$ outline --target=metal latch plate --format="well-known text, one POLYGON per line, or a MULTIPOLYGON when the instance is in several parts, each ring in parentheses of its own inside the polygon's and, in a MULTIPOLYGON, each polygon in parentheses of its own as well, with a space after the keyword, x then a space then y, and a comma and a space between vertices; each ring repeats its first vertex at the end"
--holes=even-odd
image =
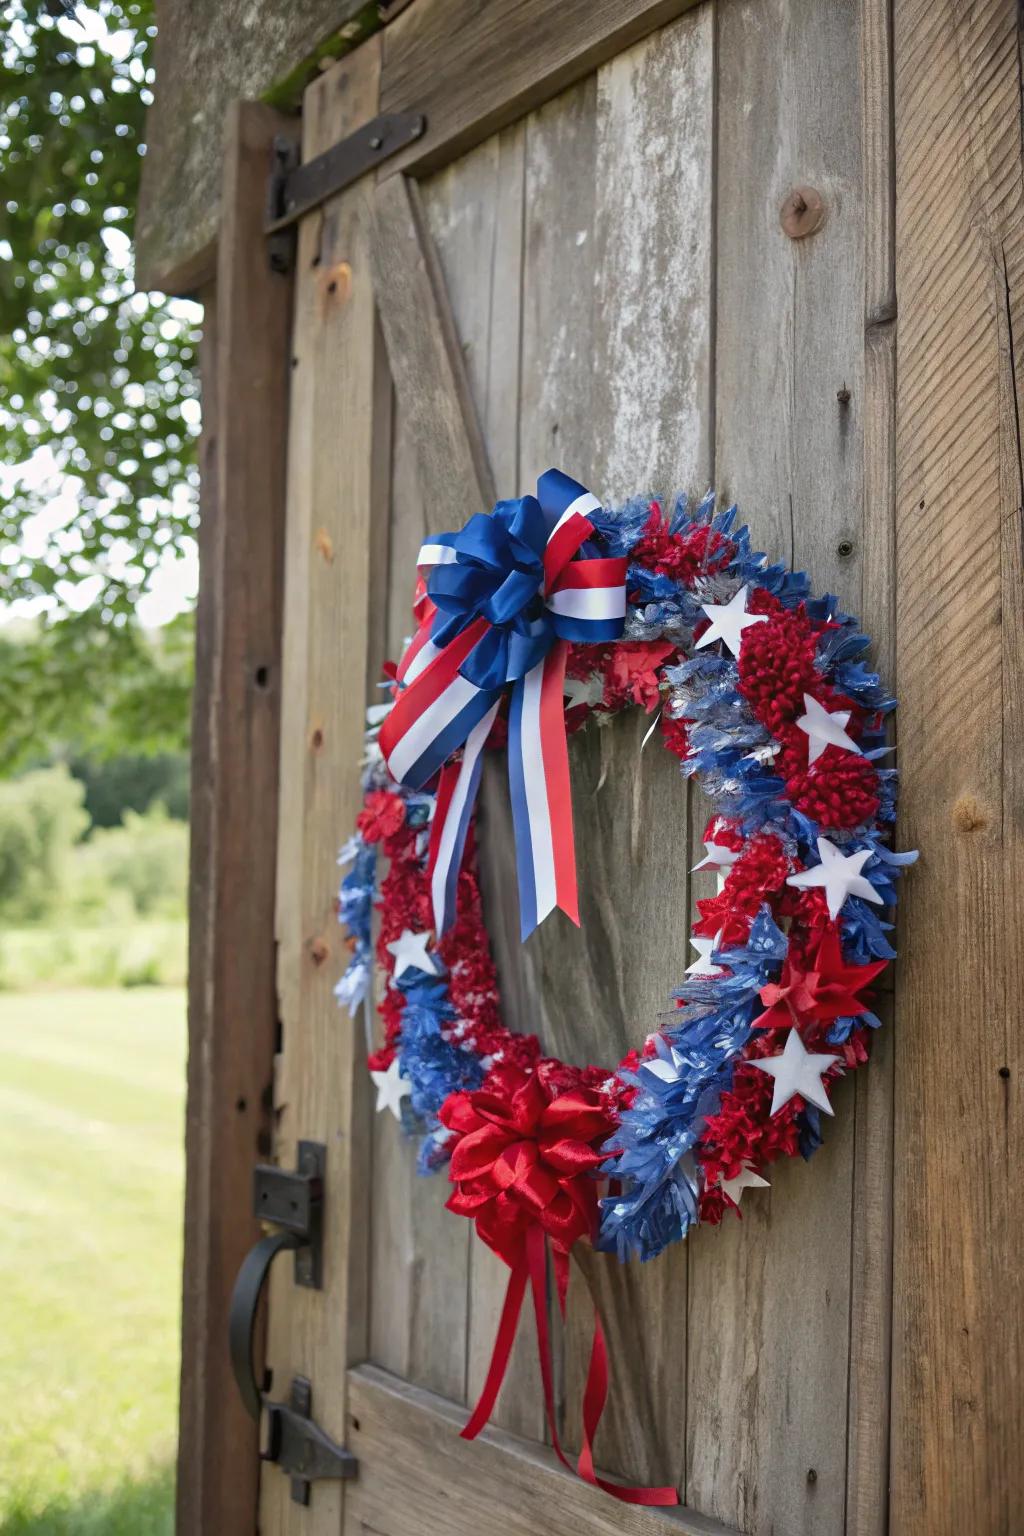
POLYGON ((300 1141, 297 1150, 297 1166, 294 1172, 267 1164, 258 1164, 253 1171, 253 1211, 258 1220, 272 1223, 301 1238, 304 1245, 294 1250, 295 1284, 319 1290, 322 1282, 322 1207, 325 1149, 320 1143, 300 1141))

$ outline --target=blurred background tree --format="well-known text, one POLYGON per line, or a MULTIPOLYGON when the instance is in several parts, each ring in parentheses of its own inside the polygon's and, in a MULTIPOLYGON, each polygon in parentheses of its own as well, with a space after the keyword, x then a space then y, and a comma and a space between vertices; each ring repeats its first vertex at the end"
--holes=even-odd
POLYGON ((19 1405, 18 1424, 0 1440, 0 1530, 14 1536, 172 1536, 183 1175, 188 759, 196 516, 197 306, 134 289, 130 244, 152 78, 153 0, 0 0, 0 1034, 6 1100, 0 1133, 5 1205, 17 1234, 0 1252, 0 1281, 8 1326, 0 1346, 0 1389, 19 1405), (88 1222, 68 1215, 87 1205, 88 1222))
POLYGON ((186 739, 191 671, 190 616, 149 632, 139 618, 157 580, 191 551, 197 515, 194 444, 199 427, 196 306, 133 289, 130 241, 152 77, 150 56, 154 32, 151 0, 103 0, 77 7, 64 0, 6 0, 0 6, 0 417, 4 470, 0 472, 0 602, 33 614, 32 622, 0 631, 0 772, 49 757, 56 747, 96 754, 182 749, 186 739))

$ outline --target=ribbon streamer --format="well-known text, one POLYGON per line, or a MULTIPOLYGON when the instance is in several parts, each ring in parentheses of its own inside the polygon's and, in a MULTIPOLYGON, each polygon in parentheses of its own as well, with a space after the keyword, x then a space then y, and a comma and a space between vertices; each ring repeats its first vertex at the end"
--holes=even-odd
POLYGON ((482 750, 503 698, 509 696, 509 781, 515 835, 522 938, 526 937, 557 906, 579 925, 563 689, 568 643, 605 643, 620 637, 624 623, 626 560, 580 555, 594 528, 586 514, 600 507, 595 496, 554 468, 540 477, 536 495, 498 503, 491 515, 476 514, 460 532, 437 535, 422 546, 417 565, 427 585, 416 594, 420 627, 397 668, 397 702, 381 728, 380 746, 395 780, 416 789, 442 774, 431 836, 429 867, 437 935, 441 936, 454 922, 457 879, 480 779, 482 750))
MULTIPOLYGON (((468 1441, 476 1437, 488 1421, 505 1375, 527 1284, 531 1286, 546 1412, 554 1452, 561 1463, 585 1481, 626 1503, 647 1506, 676 1506, 679 1501, 675 1487, 622 1485, 597 1476, 594 1468, 593 1445, 606 1402, 609 1379, 606 1341, 596 1304, 590 1360, 583 1399, 581 1451, 574 1469, 560 1442, 555 1409, 546 1284, 546 1235, 540 1224, 531 1224, 526 1231, 524 1255, 512 1269, 487 1376, 477 1406, 459 1434, 468 1441)), ((559 1309, 564 1321, 568 1283, 568 1255, 554 1248, 553 1258, 559 1309)))
MULTIPOLYGON (((509 1266, 511 1272, 492 1356, 480 1398, 461 1435, 472 1440, 486 1424, 505 1376, 527 1285, 531 1287, 546 1410, 555 1454, 572 1471, 560 1443, 556 1419, 547 1306, 547 1252, 550 1244, 560 1313, 565 1318, 569 1252, 576 1241, 591 1240, 596 1226, 597 1202, 594 1174, 605 1158, 601 1146, 616 1124, 616 1112, 607 1097, 585 1086, 564 1087, 542 1066, 532 1073, 498 1067, 481 1089, 450 1095, 441 1108, 441 1121, 454 1138, 449 1173, 454 1188, 447 1209, 473 1219, 479 1237, 509 1266)), ((675 1489, 625 1486, 598 1478, 593 1467, 593 1444, 608 1392, 607 1345, 595 1305, 594 1335, 583 1403, 583 1443, 575 1470, 582 1479, 631 1504, 666 1505, 678 1503, 675 1489)))

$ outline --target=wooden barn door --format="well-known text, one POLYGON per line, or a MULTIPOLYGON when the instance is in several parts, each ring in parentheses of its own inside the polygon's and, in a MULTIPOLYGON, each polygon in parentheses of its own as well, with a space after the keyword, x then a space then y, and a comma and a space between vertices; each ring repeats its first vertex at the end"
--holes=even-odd
MULTIPOLYGON (((611 503, 637 490, 737 498, 759 546, 801 568, 865 618, 884 672, 891 664, 893 303, 887 6, 808 0, 717 0, 679 13, 493 133, 452 133, 452 151, 406 175, 359 182, 302 220, 298 244, 290 426, 277 932, 281 1041, 275 1085, 276 1160, 292 1168, 299 1139, 327 1148, 323 1290, 298 1289, 282 1264, 273 1275, 267 1352, 279 1396, 294 1373, 310 1379, 314 1418, 359 1459, 355 1481, 315 1483, 305 1509, 273 1466, 262 1476, 261 1531, 319 1536, 551 1536, 663 1528, 818 1536, 879 1533, 886 1528, 891 1174, 889 1038, 881 1032, 871 1070, 839 1086, 826 1145, 811 1163, 777 1168, 770 1191, 747 1198, 743 1220, 698 1233, 647 1267, 587 1256, 613 1351, 613 1395, 596 1450, 609 1473, 677 1485, 687 1508, 674 1517, 625 1508, 560 1471, 546 1446, 533 1327, 525 1320, 491 1430, 472 1445, 457 1436, 486 1371, 508 1273, 444 1207, 446 1178, 417 1178, 414 1144, 371 1105, 363 1036, 332 996, 347 955, 335 914, 336 856, 358 813, 363 716, 386 656, 397 656, 409 631, 415 552, 426 533, 452 527, 557 464, 611 503), (796 187, 820 194, 825 222, 792 215, 796 187)), ((557 913, 520 947, 503 761, 488 764, 481 815, 486 903, 509 1021, 569 1060, 614 1062, 650 1030, 686 962, 690 906, 707 888, 688 872, 704 821, 668 755, 642 745, 649 721, 638 712, 572 739, 571 760, 583 919, 579 933, 557 913)), ((302 121, 307 159, 380 111, 382 52, 376 37, 309 87, 302 121)), ((576 1442, 589 1301, 577 1274, 560 1348, 559 1393, 568 1444, 576 1442)), ((385 35, 384 68, 401 77, 403 37, 430 93, 429 24, 417 37, 414 4, 385 35)))

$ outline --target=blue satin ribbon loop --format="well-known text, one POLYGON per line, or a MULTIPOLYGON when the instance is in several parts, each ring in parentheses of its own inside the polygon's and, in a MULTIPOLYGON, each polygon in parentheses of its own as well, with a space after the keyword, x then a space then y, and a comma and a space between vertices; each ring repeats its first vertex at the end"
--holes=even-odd
MULTIPOLYGON (((441 650, 478 617, 486 619, 491 627, 462 663, 460 674, 479 688, 494 691, 519 681, 547 655, 558 636, 558 619, 543 605, 544 557, 550 532, 562 511, 556 500, 545 505, 532 495, 498 502, 492 514, 475 514, 461 531, 441 536, 435 541, 454 551, 455 560, 432 567, 426 586, 437 611, 431 630, 431 640, 441 650)), ((562 476, 577 496, 581 488, 562 476)), ((549 490, 566 494, 561 487, 550 483, 549 490)))

